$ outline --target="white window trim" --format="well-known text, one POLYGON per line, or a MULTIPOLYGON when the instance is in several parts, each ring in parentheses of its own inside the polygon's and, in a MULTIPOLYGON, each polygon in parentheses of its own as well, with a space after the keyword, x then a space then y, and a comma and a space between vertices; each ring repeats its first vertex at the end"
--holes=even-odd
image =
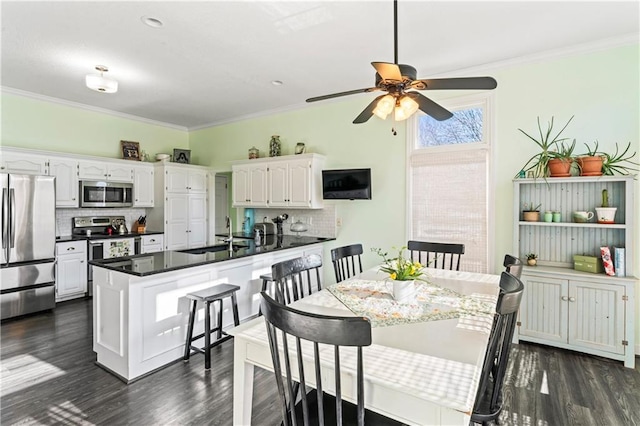
POLYGON ((487 216, 488 222, 487 226, 488 238, 488 273, 495 273, 496 257, 496 230, 495 225, 496 221, 495 204, 495 187, 496 183, 495 156, 495 148, 497 144, 495 137, 496 120, 495 107, 495 92, 486 92, 481 94, 468 95, 440 100, 437 102, 447 109, 454 110, 480 105, 484 106, 483 123, 483 142, 446 146, 415 148, 415 140, 417 136, 417 128, 418 118, 416 113, 407 120, 406 135, 406 169, 405 180, 406 191, 405 242, 410 239, 413 220, 410 200, 412 195, 411 158, 414 153, 424 154, 430 152, 477 150, 488 150, 488 157, 487 186, 488 190, 487 199, 487 216))

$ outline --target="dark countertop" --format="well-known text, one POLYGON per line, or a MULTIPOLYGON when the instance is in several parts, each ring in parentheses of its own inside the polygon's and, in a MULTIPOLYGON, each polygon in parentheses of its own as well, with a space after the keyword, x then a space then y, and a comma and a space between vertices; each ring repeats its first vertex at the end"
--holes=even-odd
MULTIPOLYGON (((269 234, 265 244, 256 248, 253 239, 241 239, 234 241, 234 249, 230 252, 227 244, 219 244, 211 247, 221 248, 223 251, 208 252, 200 254, 192 254, 181 251, 167 251, 117 258, 93 260, 88 264, 136 276, 145 276, 197 266, 227 261, 277 251, 283 250, 335 240, 335 238, 311 237, 299 237, 286 235, 278 237, 269 234)), ((203 247, 199 249, 191 249, 188 251, 202 251, 203 247)))
POLYGON ((130 238, 134 238, 139 237, 145 235, 155 235, 164 234, 164 231, 146 231, 143 233, 131 232, 124 234, 115 233, 111 235, 93 234, 91 236, 81 235, 69 235, 56 237, 56 242, 63 242, 83 240, 104 240, 109 239, 130 238))

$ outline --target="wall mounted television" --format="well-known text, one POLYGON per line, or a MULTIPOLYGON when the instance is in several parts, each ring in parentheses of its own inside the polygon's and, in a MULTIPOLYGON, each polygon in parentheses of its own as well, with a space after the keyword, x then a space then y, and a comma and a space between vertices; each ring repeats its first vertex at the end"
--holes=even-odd
POLYGON ((322 170, 323 184, 323 199, 346 199, 350 200, 363 199, 371 199, 371 168, 363 168, 361 169, 322 170))

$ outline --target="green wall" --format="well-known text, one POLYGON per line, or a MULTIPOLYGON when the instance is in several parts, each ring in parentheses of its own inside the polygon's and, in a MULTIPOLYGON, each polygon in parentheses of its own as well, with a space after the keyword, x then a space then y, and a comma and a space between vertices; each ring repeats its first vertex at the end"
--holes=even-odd
POLYGON ((148 153, 153 161, 156 153, 173 153, 173 148, 189 149, 188 131, 171 128, 84 109, 34 99, 2 92, 1 102, 2 110, 2 145, 34 149, 117 158, 122 158, 120 147, 120 140, 136 141, 140 143, 140 149, 148 153))

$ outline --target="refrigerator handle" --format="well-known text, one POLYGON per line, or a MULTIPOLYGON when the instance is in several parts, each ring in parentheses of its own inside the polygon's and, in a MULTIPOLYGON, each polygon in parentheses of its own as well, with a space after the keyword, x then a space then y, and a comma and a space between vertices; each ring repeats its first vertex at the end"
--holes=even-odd
POLYGON ((5 249, 7 248, 8 234, 9 219, 8 210, 8 192, 7 188, 3 188, 2 199, 2 248, 5 249))
POLYGON ((10 208, 10 219, 11 217, 10 226, 10 248, 15 248, 15 216, 16 212, 15 211, 16 207, 15 202, 15 192, 14 188, 10 188, 9 196, 10 208))

